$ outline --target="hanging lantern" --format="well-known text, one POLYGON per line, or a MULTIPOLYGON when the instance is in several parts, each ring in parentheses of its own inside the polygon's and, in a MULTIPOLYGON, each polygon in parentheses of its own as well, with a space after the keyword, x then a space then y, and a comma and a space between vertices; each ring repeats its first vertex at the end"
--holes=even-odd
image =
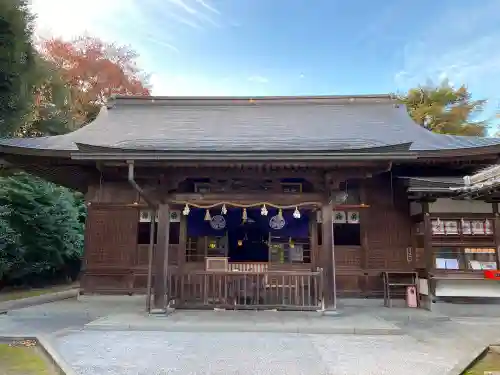
POLYGON ((294 212, 293 213, 293 217, 296 219, 300 219, 301 215, 299 209, 298 211, 298 207, 296 207, 294 212))
POLYGON ((237 243, 237 244, 240 248, 243 244, 243 241, 242 240, 238 240, 237 243))
POLYGON ((294 248, 294 242, 292 238, 290 236, 289 241, 289 246, 290 248, 294 248))
POLYGON ((227 209, 225 204, 223 204, 221 211, 222 215, 226 215, 227 213, 227 209))
POLYGON ((266 216, 268 215, 268 211, 265 204, 264 204, 261 209, 261 214, 262 216, 266 216))
POLYGON ((186 204, 183 210, 183 215, 185 216, 189 215, 190 211, 190 209, 188 205, 189 204, 186 204))
POLYGON ((246 222, 248 218, 246 208, 244 208, 243 211, 242 218, 243 222, 246 222))
POLYGON ((278 212, 278 218, 282 219, 283 217, 283 212, 281 208, 280 208, 278 212))
POLYGON ((211 216, 209 211, 207 208, 206 213, 204 219, 206 221, 211 221, 211 216))

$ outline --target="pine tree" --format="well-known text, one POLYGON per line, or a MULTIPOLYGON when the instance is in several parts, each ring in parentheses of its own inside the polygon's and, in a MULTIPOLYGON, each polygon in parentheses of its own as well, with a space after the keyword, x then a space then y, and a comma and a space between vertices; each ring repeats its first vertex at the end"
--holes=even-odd
POLYGON ((463 86, 455 88, 448 84, 448 82, 444 82, 437 86, 431 85, 422 86, 409 90, 407 94, 400 96, 400 100, 406 105, 409 113, 415 122, 424 127, 436 133, 473 136, 484 136, 488 125, 486 121, 478 121, 475 117, 482 112, 486 100, 472 100, 471 95, 467 88, 463 86))

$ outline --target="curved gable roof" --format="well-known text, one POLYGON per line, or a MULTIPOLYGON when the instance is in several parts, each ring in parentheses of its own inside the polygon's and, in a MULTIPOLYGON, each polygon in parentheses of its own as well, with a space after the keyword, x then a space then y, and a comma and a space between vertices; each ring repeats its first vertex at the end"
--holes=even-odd
POLYGON ((50 151, 71 153, 78 150, 78 144, 107 148, 146 151, 191 151, 256 152, 260 151, 277 152, 284 150, 291 151, 337 152, 370 149, 374 151, 392 146, 398 148, 402 145, 411 145, 409 150, 420 153, 448 150, 466 150, 500 145, 500 138, 465 137, 435 134, 414 123, 403 106, 398 104, 388 95, 363 96, 287 97, 241 98, 197 97, 120 97, 112 101, 108 107, 101 110, 95 121, 69 134, 48 137, 0 140, 0 145, 14 153, 15 149, 35 152, 50 151))

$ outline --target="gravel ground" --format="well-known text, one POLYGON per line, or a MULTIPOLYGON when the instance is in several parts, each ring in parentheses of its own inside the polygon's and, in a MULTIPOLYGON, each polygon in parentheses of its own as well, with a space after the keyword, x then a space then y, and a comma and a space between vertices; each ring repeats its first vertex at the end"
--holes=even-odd
MULTIPOLYGON (((444 375, 462 359, 476 350, 489 344, 500 342, 500 320, 492 318, 463 318, 447 321, 429 319, 428 315, 417 311, 408 319, 408 310, 386 309, 365 309, 363 313, 373 315, 379 312, 378 317, 402 328, 402 335, 375 336, 353 335, 324 335, 274 333, 208 332, 107 331, 82 329, 86 323, 105 316, 132 311, 141 311, 143 299, 127 299, 135 302, 131 305, 119 299, 104 300, 62 301, 14 311, 0 317, 0 333, 41 333, 50 334, 52 344, 67 362, 81 375, 89 375, 220 374, 254 375, 259 374, 286 375, 303 374, 311 375, 324 374, 340 375, 373 374, 429 374, 444 375), (72 331, 56 332, 71 327, 72 331)), ((207 314, 190 312, 194 319, 202 319, 207 314)), ((353 308, 353 312, 359 313, 359 308, 353 308)), ((242 316, 235 312, 236 319, 242 316)))
POLYGON ((445 374, 454 366, 459 352, 453 348, 432 348, 408 336, 300 335, 295 334, 217 333, 120 332, 108 332, 88 331, 69 334, 56 340, 56 348, 80 375, 199 374, 230 374, 315 375, 320 374, 351 375, 379 375, 415 373, 418 368, 418 374, 439 375, 445 374))

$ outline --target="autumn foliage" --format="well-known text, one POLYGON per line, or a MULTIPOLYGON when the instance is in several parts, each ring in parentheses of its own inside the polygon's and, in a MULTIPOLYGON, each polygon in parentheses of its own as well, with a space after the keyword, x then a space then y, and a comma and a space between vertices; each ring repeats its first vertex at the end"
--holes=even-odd
POLYGON ((97 38, 86 36, 68 41, 56 38, 42 41, 39 46, 39 50, 43 58, 54 65, 72 93, 72 101, 76 110, 89 121, 94 117, 99 107, 105 103, 110 96, 119 94, 124 95, 151 95, 148 83, 148 78, 136 65, 137 54, 128 48, 105 42, 97 38))

